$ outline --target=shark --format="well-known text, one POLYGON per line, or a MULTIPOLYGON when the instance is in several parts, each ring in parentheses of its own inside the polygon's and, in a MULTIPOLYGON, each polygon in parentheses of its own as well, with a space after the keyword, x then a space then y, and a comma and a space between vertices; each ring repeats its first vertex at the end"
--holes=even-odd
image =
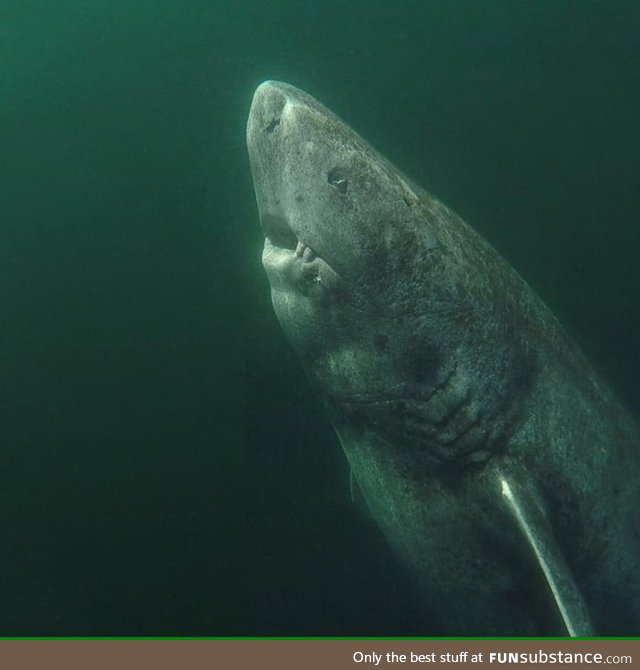
POLYGON ((283 82, 265 81, 254 92, 247 124, 247 145, 264 243, 262 258, 277 319, 323 402, 351 468, 353 495, 367 510, 410 575, 432 622, 424 634, 487 635, 634 635, 640 633, 640 440, 637 426, 545 304, 496 250, 448 207, 405 176, 338 117, 304 91, 283 82))

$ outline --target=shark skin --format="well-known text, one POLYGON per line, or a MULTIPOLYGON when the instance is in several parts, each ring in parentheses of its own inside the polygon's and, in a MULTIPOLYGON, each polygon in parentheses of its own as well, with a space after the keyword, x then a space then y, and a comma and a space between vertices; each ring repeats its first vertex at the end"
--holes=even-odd
POLYGON ((635 424, 541 300, 500 255, 451 210, 409 180, 331 112, 303 91, 281 82, 266 81, 254 93, 247 126, 247 142, 264 243, 263 259, 278 320, 324 402, 352 470, 353 484, 400 561, 404 563, 435 624, 425 634, 512 635, 635 635, 640 633, 640 439, 635 424))

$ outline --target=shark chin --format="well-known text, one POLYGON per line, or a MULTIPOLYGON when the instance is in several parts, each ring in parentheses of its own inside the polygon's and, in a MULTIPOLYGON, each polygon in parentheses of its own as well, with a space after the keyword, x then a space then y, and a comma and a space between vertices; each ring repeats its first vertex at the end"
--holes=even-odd
POLYGON ((306 93, 283 82, 266 81, 254 93, 247 125, 247 143, 264 245, 263 258, 277 318, 323 402, 351 468, 354 497, 361 501, 410 575, 435 626, 424 634, 475 635, 636 635, 640 633, 640 444, 637 427, 547 307, 510 265, 459 216, 399 171, 338 117, 306 93))

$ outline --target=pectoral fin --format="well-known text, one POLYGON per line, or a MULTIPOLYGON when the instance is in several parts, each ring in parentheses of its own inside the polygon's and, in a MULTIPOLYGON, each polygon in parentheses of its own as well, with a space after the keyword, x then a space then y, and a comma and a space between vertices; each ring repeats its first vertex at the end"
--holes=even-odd
POLYGON ((544 512, 531 496, 522 488, 518 487, 513 478, 498 472, 498 478, 501 492, 506 508, 517 524, 543 574, 544 578, 566 628, 568 635, 572 637, 591 636, 593 632, 588 611, 570 570, 553 536, 552 530, 544 512))
POLYGON ((364 515, 368 518, 371 518, 371 513, 352 469, 350 471, 350 494, 351 500, 355 507, 364 515))

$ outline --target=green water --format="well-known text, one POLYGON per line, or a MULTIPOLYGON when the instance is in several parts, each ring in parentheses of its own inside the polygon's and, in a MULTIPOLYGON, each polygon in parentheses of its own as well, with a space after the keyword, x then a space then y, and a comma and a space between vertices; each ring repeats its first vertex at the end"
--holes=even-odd
POLYGON ((244 127, 253 89, 264 78, 282 79, 303 88, 332 108, 401 168, 466 218, 501 251, 537 289, 635 413, 640 415, 639 336, 640 6, 637 2, 281 2, 190 0, 47 2, 5 0, 0 6, 0 305, 3 327, 0 331, 2 445, 0 451, 0 634, 429 634, 431 626, 377 532, 350 504, 346 466, 324 415, 276 325, 259 259, 261 243, 244 141, 244 127))

